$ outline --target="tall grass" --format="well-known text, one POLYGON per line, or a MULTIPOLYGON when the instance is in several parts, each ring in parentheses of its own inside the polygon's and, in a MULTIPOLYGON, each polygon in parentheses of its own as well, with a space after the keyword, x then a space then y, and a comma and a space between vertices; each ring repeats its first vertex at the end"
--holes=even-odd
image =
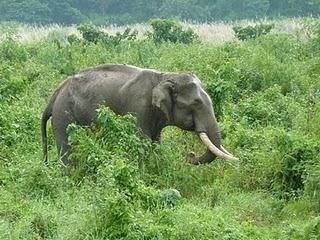
MULTIPOLYGON (((274 21, 264 19, 257 21, 250 21, 246 20, 229 22, 195 23, 190 23, 186 22, 182 24, 187 27, 191 27, 200 37, 204 41, 214 43, 220 43, 229 42, 235 40, 234 33, 232 29, 233 26, 241 26, 254 25, 260 23, 269 23, 274 21)), ((76 26, 64 26, 56 24, 42 26, 40 25, 35 25, 13 24, 17 27, 16 32, 21 42, 28 43, 44 39, 51 35, 55 35, 66 36, 72 34, 80 36, 78 31, 76 30, 76 26)), ((291 34, 305 38, 307 36, 313 32, 310 29, 310 25, 315 24, 318 20, 315 18, 291 18, 277 21, 273 32, 278 33, 286 33, 291 34)), ((135 29, 139 32, 138 37, 141 38, 145 37, 146 32, 152 30, 149 24, 143 23, 145 24, 138 24, 121 26, 111 25, 101 27, 106 32, 113 35, 118 32, 122 32, 127 28, 135 29)))
MULTIPOLYGON (((282 32, 277 30, 270 34, 245 42, 231 40, 220 44, 203 41, 190 44, 170 43, 155 44, 148 40, 123 41, 117 45, 109 45, 102 42, 91 43, 81 39, 69 44, 64 37, 73 31, 74 27, 60 35, 53 32, 27 40, 17 39, 15 32, 7 33, 0 44, 0 239, 318 239, 320 235, 320 193, 319 188, 320 144, 319 139, 320 109, 319 33, 312 23, 300 29, 298 35, 293 31, 282 32), (120 117, 105 109, 98 110, 98 125, 90 128, 71 125, 69 131, 73 158, 79 161, 79 168, 63 168, 59 164, 51 127, 49 127, 50 167, 43 166, 40 132, 40 121, 41 115, 53 91, 67 77, 84 68, 103 63, 124 63, 166 71, 192 71, 201 79, 214 104, 221 128, 224 144, 241 159, 237 165, 217 159, 209 165, 193 166, 187 163, 186 154, 191 151, 201 154, 204 150, 196 135, 171 127, 164 130, 161 145, 154 144, 136 134, 134 118, 128 116, 120 117)), ((42 31, 37 26, 33 31, 42 31)))

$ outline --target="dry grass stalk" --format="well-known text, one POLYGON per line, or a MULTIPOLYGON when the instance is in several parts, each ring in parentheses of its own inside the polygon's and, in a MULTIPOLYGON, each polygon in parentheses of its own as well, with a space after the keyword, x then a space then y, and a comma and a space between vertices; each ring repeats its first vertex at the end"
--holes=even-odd
MULTIPOLYGON (((253 25, 260 23, 271 23, 271 21, 264 19, 258 21, 242 20, 244 21, 226 22, 198 23, 190 23, 186 22, 182 24, 187 27, 191 27, 200 37, 200 39, 206 42, 217 43, 222 43, 235 40, 234 31, 233 33, 232 27, 236 25, 244 26, 253 25)), ((21 42, 34 42, 54 35, 60 38, 66 38, 67 35, 73 34, 80 35, 75 26, 63 26, 55 24, 45 26, 37 25, 27 25, 23 24, 18 26, 17 33, 21 42)), ((310 34, 310 28, 306 27, 304 19, 296 18, 291 19, 286 19, 277 21, 273 32, 280 33, 289 33, 304 38, 310 34)), ((123 32, 128 27, 138 30, 138 37, 143 38, 146 32, 151 29, 150 25, 144 23, 140 24, 136 24, 123 26, 110 25, 101 27, 106 32, 113 35, 117 32, 123 32)), ((308 22, 316 21, 316 19, 307 19, 308 22)))

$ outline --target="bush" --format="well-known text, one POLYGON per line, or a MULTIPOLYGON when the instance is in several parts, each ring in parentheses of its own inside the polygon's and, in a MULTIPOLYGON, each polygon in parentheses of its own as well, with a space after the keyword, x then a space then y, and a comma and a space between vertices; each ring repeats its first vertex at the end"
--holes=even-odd
POLYGON ((242 41, 243 41, 256 38, 262 35, 266 35, 267 34, 274 28, 274 24, 258 24, 260 25, 250 26, 245 27, 237 26, 233 27, 233 29, 237 38, 242 41))
POLYGON ((206 85, 206 90, 211 98, 213 102, 214 106, 215 116, 216 116, 218 120, 222 117, 223 113, 224 104, 226 104, 228 96, 229 96, 228 92, 231 90, 226 81, 220 81, 222 80, 218 81, 212 81, 207 84, 206 85))
POLYGON ((73 170, 73 179, 80 183, 84 181, 90 181, 89 185, 94 188, 95 196, 92 203, 95 207, 95 225, 92 234, 99 238, 107 236, 111 239, 128 238, 136 239, 133 237, 139 235, 139 226, 136 226, 137 219, 136 212, 143 214, 144 210, 152 211, 175 207, 181 197, 180 193, 176 190, 167 190, 162 193, 154 187, 147 186, 141 178, 139 172, 139 164, 154 155, 154 150, 150 140, 143 138, 136 127, 136 123, 135 118, 129 115, 122 116, 118 116, 106 107, 102 107, 97 112, 96 126, 84 128, 74 125, 70 125, 68 129, 72 148, 72 152, 70 158, 78 161, 78 167, 73 170))
POLYGON ((193 42, 198 39, 198 37, 194 31, 190 28, 183 30, 181 25, 176 22, 172 20, 164 19, 165 20, 159 19, 153 19, 150 21, 151 27, 152 25, 153 32, 149 32, 148 31, 147 36, 151 39, 157 44, 159 44, 163 42, 168 42, 189 44, 193 42))
POLYGON ((301 196, 305 188, 305 182, 304 178, 309 178, 309 191, 312 189, 316 190, 316 188, 312 187, 312 183, 315 179, 310 176, 308 177, 308 173, 307 169, 311 167, 315 167, 317 161, 316 157, 318 152, 320 151, 319 142, 309 140, 299 135, 289 134, 280 134, 275 140, 278 146, 279 146, 279 150, 282 156, 282 159, 280 167, 275 173, 273 180, 273 189, 282 197, 286 199, 292 199, 296 197, 301 196))
POLYGON ((275 126, 282 126, 286 128, 292 128, 294 120, 297 116, 297 111, 302 111, 302 107, 297 103, 289 96, 284 96, 281 92, 281 90, 279 86, 276 85, 267 89, 263 92, 258 92, 247 98, 239 102, 233 112, 238 121, 246 120, 249 125, 259 125, 266 126, 270 125, 275 126))
POLYGON ((306 167, 306 171, 304 175, 304 179, 305 193, 307 197, 316 202, 317 207, 316 205, 318 211, 320 211, 320 157, 318 153, 318 157, 315 159, 315 163, 310 162, 306 167))
POLYGON ((314 38, 301 41, 290 34, 270 34, 245 43, 233 42, 219 45, 196 42, 188 45, 169 42, 157 45, 152 41, 120 41, 117 46, 106 44, 93 34, 90 42, 84 38, 70 37, 70 44, 65 44, 66 36, 55 34, 34 43, 19 41, 14 37, 3 39, 0 46, 0 239, 204 239, 318 239, 320 203, 319 198, 319 168, 320 92, 319 51, 314 38), (171 127, 164 128, 161 144, 154 144, 142 137, 132 116, 118 116, 104 108, 98 111, 95 125, 83 127, 71 125, 69 129, 72 151, 71 157, 79 162, 77 168, 60 167, 52 133, 52 127, 48 121, 49 156, 52 161, 49 167, 43 166, 40 129, 40 117, 52 93, 67 75, 75 74, 78 70, 107 62, 112 63, 124 63, 166 71, 192 71, 200 78, 213 100, 225 147, 241 159, 237 165, 217 158, 209 165, 194 166, 187 163, 186 154, 193 150, 199 155, 206 150, 197 135, 171 127))
POLYGON ((5 41, 0 42, 0 59, 1 61, 5 61, 16 62, 21 63, 26 61, 28 57, 26 49, 19 42, 14 39, 10 37, 4 40, 5 41))
MULTIPOLYGON (((110 35, 98 29, 95 25, 91 24, 83 24, 85 25, 80 25, 77 29, 79 30, 82 35, 84 40, 88 42, 96 43, 101 42, 108 45, 119 45, 121 41, 128 40, 135 40, 137 36, 138 32, 136 30, 132 31, 130 28, 126 28, 124 32, 123 33, 117 32, 115 36, 110 35)), ((75 37, 71 37, 69 38, 73 38, 75 37)))
POLYGON ((0 67, 0 76, 1 80, 0 91, 0 101, 13 99, 16 97, 26 89, 27 85, 27 80, 25 76, 22 76, 16 72, 14 68, 10 65, 6 64, 2 64, 0 67))

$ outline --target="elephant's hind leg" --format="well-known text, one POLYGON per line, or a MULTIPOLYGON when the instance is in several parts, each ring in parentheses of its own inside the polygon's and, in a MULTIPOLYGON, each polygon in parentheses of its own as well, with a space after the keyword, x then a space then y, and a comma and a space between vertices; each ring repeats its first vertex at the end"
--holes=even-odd
POLYGON ((68 141, 67 128, 69 124, 75 122, 73 117, 72 116, 67 110, 63 112, 52 117, 53 132, 56 140, 57 149, 60 156, 60 159, 64 165, 70 165, 71 161, 68 159, 70 151, 70 146, 68 143, 68 141))

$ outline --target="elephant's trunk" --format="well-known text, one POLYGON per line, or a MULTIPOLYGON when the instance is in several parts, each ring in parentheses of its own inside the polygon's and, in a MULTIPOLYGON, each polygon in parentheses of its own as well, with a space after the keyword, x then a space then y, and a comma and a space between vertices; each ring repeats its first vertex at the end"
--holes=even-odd
POLYGON ((210 110, 209 113, 209 118, 202 117, 204 115, 208 115, 208 113, 199 114, 195 120, 196 126, 196 131, 199 135, 202 142, 206 145, 207 149, 206 153, 201 156, 202 157, 197 157, 193 156, 191 160, 192 163, 197 164, 208 163, 214 160, 215 157, 220 157, 224 159, 231 160, 239 160, 233 156, 227 151, 223 147, 221 144, 221 137, 218 124, 215 117, 214 112, 210 110))

